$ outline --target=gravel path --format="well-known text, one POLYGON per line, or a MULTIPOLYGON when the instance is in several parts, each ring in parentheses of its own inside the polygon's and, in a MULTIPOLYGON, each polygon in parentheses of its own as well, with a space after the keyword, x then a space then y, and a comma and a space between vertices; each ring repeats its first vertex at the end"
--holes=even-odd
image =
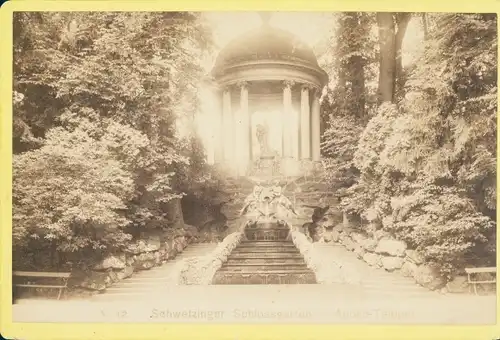
POLYGON ((13 306, 13 322, 205 322, 233 323, 237 322, 266 323, 288 322, 297 323, 323 323, 400 324, 488 324, 496 322, 496 303, 495 296, 433 295, 403 298, 399 296, 395 298, 381 297, 366 291, 362 287, 340 285, 308 285, 184 286, 169 287, 162 293, 156 293, 154 297, 141 295, 109 301, 59 301, 25 300, 13 306))

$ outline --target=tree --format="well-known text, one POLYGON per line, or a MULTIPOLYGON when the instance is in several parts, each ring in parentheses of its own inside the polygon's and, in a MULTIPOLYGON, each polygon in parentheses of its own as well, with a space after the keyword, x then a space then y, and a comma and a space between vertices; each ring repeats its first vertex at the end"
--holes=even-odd
POLYGON ((124 226, 156 227, 169 225, 165 204, 183 193, 173 186, 178 165, 190 163, 190 155, 184 155, 178 150, 180 141, 175 131, 175 124, 179 117, 193 114, 197 108, 197 83, 204 73, 199 64, 200 57, 211 48, 210 32, 199 13, 185 12, 147 12, 141 13, 113 12, 19 13, 14 14, 14 88, 16 92, 14 118, 18 123, 14 141, 15 153, 14 204, 16 215, 14 231, 22 245, 22 238, 33 234, 57 240, 59 251, 78 251, 91 244, 96 247, 106 247, 106 252, 127 241, 124 226), (29 216, 34 210, 46 215, 47 223, 32 232, 33 219, 29 216), (82 234, 86 241, 76 242, 75 222, 90 231, 97 228, 104 231, 98 235, 92 232, 82 234), (113 174, 117 176, 117 186, 123 185, 121 194, 108 188, 101 180, 113 174), (77 191, 78 184, 84 188, 88 185, 89 204, 83 218, 78 210, 86 191, 77 191), (39 189, 30 188, 31 177, 36 175, 40 178, 39 189), (57 224, 59 234, 46 232, 53 224, 57 224), (33 200, 46 196, 48 206, 33 200), (123 235, 120 243, 114 236, 107 239, 107 235, 123 235), (45 210, 57 208, 53 216, 45 210), (91 202, 98 204, 109 202, 100 207, 92 206, 91 202), (67 204, 58 203, 58 198, 67 200, 67 204), (81 183, 80 177, 87 179, 87 183, 81 183), (62 242, 65 237, 73 241, 62 242))
POLYGON ((13 244, 15 251, 27 247, 32 251, 42 251, 49 244, 59 253, 81 253, 91 249, 97 256, 101 251, 111 251, 125 245, 130 236, 123 233, 123 229, 130 221, 125 217, 126 202, 134 196, 134 176, 125 163, 139 157, 142 149, 147 148, 147 138, 139 133, 110 121, 100 138, 91 137, 91 131, 78 127, 71 131, 61 128, 53 128, 48 133, 41 148, 23 153, 14 157, 13 172, 13 244))
POLYGON ((395 26, 392 13, 388 12, 379 12, 377 15, 377 22, 379 29, 380 60, 379 91, 379 102, 393 102, 395 85, 394 83, 396 72, 395 55, 396 57, 395 34, 395 26))
POLYGON ((370 13, 347 12, 337 15, 337 26, 335 32, 335 39, 332 48, 327 52, 333 54, 333 71, 337 80, 334 91, 331 96, 333 107, 330 109, 335 110, 337 115, 348 115, 356 117, 361 120, 366 119, 366 104, 367 100, 366 85, 366 80, 371 77, 368 68, 375 58, 374 47, 374 42, 370 34, 370 29, 373 22, 373 17, 370 13))
POLYGON ((427 13, 423 12, 422 14, 421 12, 421 18, 422 26, 424 34, 424 40, 427 40, 429 35, 428 22, 428 20, 427 13))
POLYGON ((402 62, 402 45, 406 30, 411 17, 410 13, 377 12, 376 16, 379 29, 380 61, 379 90, 379 102, 395 102, 398 98, 402 97, 402 92, 404 88, 405 78, 402 62))
POLYGON ((357 173, 352 163, 354 151, 363 126, 368 119, 368 114, 373 104, 372 96, 366 83, 372 80, 376 74, 371 71, 375 60, 375 42, 370 33, 375 17, 369 13, 349 12, 336 15, 337 20, 331 47, 326 52, 332 55, 330 64, 325 65, 325 69, 330 69, 334 74, 335 83, 333 88, 329 89, 327 97, 323 100, 322 109, 326 116, 327 127, 323 135, 322 149, 326 173, 326 179, 333 189, 348 187, 354 182, 357 173))
POLYGON ((404 95, 404 89, 406 80, 406 76, 402 61, 402 51, 403 41, 409 23, 412 17, 412 13, 395 13, 395 20, 397 27, 395 38, 395 51, 396 55, 395 60, 396 65, 395 72, 395 92, 396 100, 400 100, 404 95))
POLYGON ((494 263, 495 253, 494 245, 496 225, 496 165, 497 35, 495 15, 439 14, 426 42, 426 50, 407 79, 405 97, 399 104, 383 103, 363 132, 354 157, 354 163, 360 172, 359 182, 351 188, 349 197, 342 202, 346 211, 358 214, 399 238, 405 240, 409 246, 422 252, 428 262, 434 262, 441 266, 443 274, 452 275, 467 265, 487 265, 494 263))

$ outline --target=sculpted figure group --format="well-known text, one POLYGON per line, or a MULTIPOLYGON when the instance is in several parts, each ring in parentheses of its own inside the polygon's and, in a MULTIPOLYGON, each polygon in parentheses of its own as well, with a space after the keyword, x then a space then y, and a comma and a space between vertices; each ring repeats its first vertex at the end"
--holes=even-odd
MULTIPOLYGON (((240 216, 248 216, 248 221, 245 225, 252 225, 259 221, 268 222, 274 221, 283 224, 288 224, 285 222, 287 218, 297 214, 292 203, 287 197, 283 195, 281 186, 270 186, 268 187, 256 185, 253 191, 245 200, 244 206, 240 212, 240 216)), ((311 219, 313 220, 302 225, 302 230, 311 242, 318 242, 321 237, 321 233, 317 230, 321 229, 320 222, 322 221, 330 207, 304 206, 314 209, 311 219)))
POLYGON ((250 217, 253 217, 258 220, 261 219, 274 219, 281 220, 287 217, 291 214, 296 214, 293 205, 289 199, 282 194, 282 188, 279 186, 263 187, 265 186, 256 185, 252 193, 245 200, 245 204, 240 213, 240 215, 246 215, 250 217))

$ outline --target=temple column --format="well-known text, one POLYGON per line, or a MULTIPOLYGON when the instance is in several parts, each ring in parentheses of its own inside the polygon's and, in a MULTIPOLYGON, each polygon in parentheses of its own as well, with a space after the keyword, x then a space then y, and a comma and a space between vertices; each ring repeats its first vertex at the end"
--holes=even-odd
POLYGON ((284 116, 282 120, 283 127, 282 131, 283 135, 283 157, 293 157, 293 145, 294 141, 293 136, 294 133, 293 128, 293 121, 292 98, 292 93, 291 89, 293 85, 293 81, 285 81, 283 91, 283 108, 284 116))
POLYGON ((214 119, 213 124, 213 128, 214 156, 214 160, 216 164, 220 164, 224 162, 224 152, 223 129, 222 102, 222 94, 220 90, 217 90, 216 93, 214 107, 214 112, 213 117, 214 119))
POLYGON ((222 115, 222 131, 223 139, 224 162, 227 166, 232 167, 234 161, 233 157, 234 153, 234 137, 233 121, 231 105, 231 92, 229 86, 223 90, 222 115))
POLYGON ((309 93, 309 86, 304 85, 301 90, 301 102, 300 125, 300 152, 301 159, 311 159, 311 149, 310 128, 311 114, 310 116, 309 93))
POLYGON ((289 122, 289 131, 291 136, 291 140, 292 156, 295 160, 299 160, 300 150, 299 140, 300 130, 300 112, 295 111, 294 107, 293 106, 293 90, 292 92, 292 108, 290 117, 289 122))
POLYGON ((316 88, 314 91, 314 96, 312 104, 311 128, 312 150, 312 161, 320 161, 320 134, 321 136, 320 127, 320 101, 319 103, 320 95, 320 89, 316 88))
POLYGON ((239 129, 235 131, 237 131, 238 147, 236 151, 236 155, 238 160, 238 174, 241 176, 245 176, 247 172, 251 156, 251 131, 249 111, 248 88, 248 82, 243 82, 238 84, 240 88, 240 108, 239 117, 237 117, 239 129))

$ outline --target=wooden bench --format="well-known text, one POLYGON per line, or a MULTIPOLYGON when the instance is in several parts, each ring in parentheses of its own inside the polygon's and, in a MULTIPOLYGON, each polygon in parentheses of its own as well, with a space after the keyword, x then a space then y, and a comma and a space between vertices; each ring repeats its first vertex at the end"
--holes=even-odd
POLYGON ((13 277, 18 277, 25 278, 25 281, 26 282, 28 278, 32 278, 41 279, 45 278, 54 279, 60 282, 59 284, 46 284, 26 283, 13 283, 13 287, 36 288, 59 289, 58 297, 57 299, 59 300, 63 292, 67 287, 68 280, 72 273, 58 272, 37 272, 17 271, 13 271, 13 277))
POLYGON ((481 267, 479 268, 465 268, 465 270, 468 276, 468 283, 472 285, 474 287, 474 291, 477 296, 477 284, 495 284, 496 282, 496 267, 481 267), (494 278, 489 280, 477 280, 475 279, 475 275, 480 273, 495 274, 494 278))

